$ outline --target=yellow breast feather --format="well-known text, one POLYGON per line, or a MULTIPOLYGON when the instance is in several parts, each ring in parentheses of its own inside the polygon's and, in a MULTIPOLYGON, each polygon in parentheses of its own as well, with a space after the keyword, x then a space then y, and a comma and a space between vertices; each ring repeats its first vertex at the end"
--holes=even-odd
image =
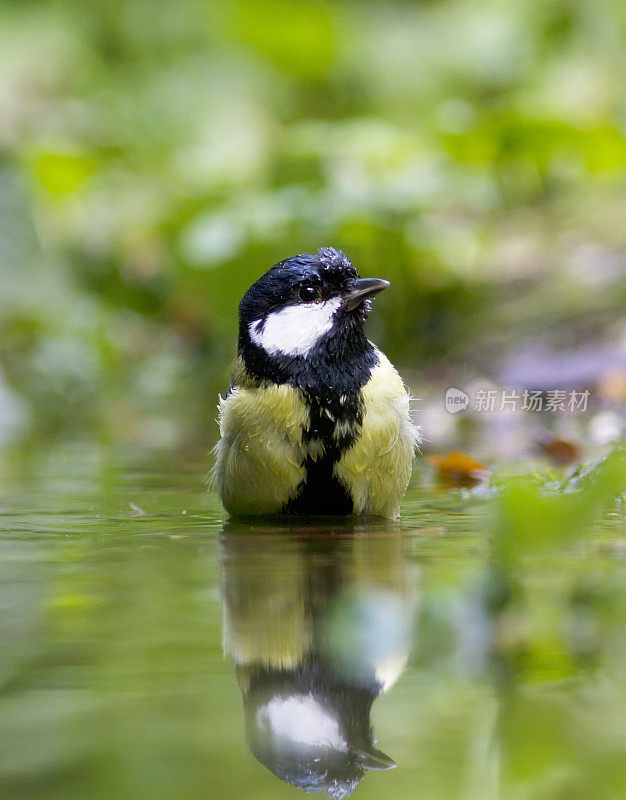
POLYGON ((226 398, 219 398, 219 420, 221 439, 215 449, 216 461, 214 473, 220 496, 227 511, 234 515, 276 514, 295 493, 304 476, 302 432, 308 421, 307 409, 299 392, 290 386, 270 384, 263 387, 235 386, 226 398))
POLYGON ((343 455, 335 466, 335 474, 351 492, 355 513, 395 518, 399 515, 399 508, 410 478, 415 449, 420 440, 420 430, 412 423, 410 411, 410 398, 398 373, 383 353, 377 350, 379 361, 362 390, 364 415, 361 430, 356 441, 343 455))

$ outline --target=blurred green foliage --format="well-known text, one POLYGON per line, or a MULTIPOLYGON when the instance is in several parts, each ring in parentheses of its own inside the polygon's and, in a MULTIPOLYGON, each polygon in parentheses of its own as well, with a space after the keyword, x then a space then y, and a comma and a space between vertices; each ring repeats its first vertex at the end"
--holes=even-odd
POLYGON ((53 429, 74 432, 85 427, 140 444, 198 443, 215 436, 210 412, 234 351, 237 300, 253 280, 279 258, 330 244, 344 248, 361 271, 391 279, 394 289, 378 301, 372 334, 404 368, 427 369, 445 360, 489 372, 511 345, 532 335, 575 344, 591 335, 602 337, 623 311, 626 291, 621 275, 626 238, 624 226, 624 86, 626 10, 621 0, 524 0, 417 3, 236 0, 222 5, 193 0, 87 0, 78 4, 43 0, 4 3, 0 36, 3 66, 0 82, 0 367, 38 436, 53 429))
POLYGON ((587 534, 603 520, 603 514, 613 511, 626 486, 626 450, 617 448, 598 463, 578 470, 565 480, 545 480, 536 475, 507 479, 499 489, 498 504, 498 519, 494 535, 494 554, 496 566, 507 573, 519 565, 520 560, 547 547, 562 546, 587 534))

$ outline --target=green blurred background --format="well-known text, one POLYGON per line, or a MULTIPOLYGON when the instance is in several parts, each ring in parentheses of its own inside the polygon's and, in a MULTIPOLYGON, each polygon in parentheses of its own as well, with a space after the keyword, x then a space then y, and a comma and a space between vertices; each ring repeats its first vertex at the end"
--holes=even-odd
POLYGON ((455 442, 460 431, 440 414, 445 386, 490 380, 498 385, 592 387, 596 412, 619 414, 626 391, 626 205, 625 180, 626 146, 626 5, 620 0, 516 0, 412 3, 243 0, 220 4, 188 0, 89 0, 6 2, 2 3, 0 40, 0 441, 41 441, 42 437, 84 437, 185 453, 205 453, 218 434, 213 417, 217 391, 224 391, 235 346, 237 300, 254 279, 280 258, 331 244, 345 250, 362 273, 389 278, 394 287, 377 301, 370 332, 400 368, 420 401, 429 443, 455 442))
MULTIPOLYGON (((4 0, 0 5, 0 795, 3 800, 177 800, 296 797, 296 792, 260 767, 245 745, 241 691, 221 645, 222 618, 237 621, 231 594, 251 617, 252 642, 262 642, 268 596, 275 613, 334 597, 322 580, 348 592, 328 624, 338 643, 384 642, 390 621, 380 612, 360 633, 355 598, 372 583, 371 608, 406 574, 417 581, 419 608, 412 619, 411 654, 396 687, 375 703, 372 720, 382 748, 399 762, 394 773, 370 773, 358 789, 358 797, 533 800, 619 800, 624 797, 625 453, 621 449, 595 466, 559 473, 536 461, 536 443, 556 434, 574 461, 590 462, 623 437, 626 400, 626 4, 621 0, 475 0, 412 3, 239 0, 220 4, 193 0, 4 0), (427 452, 461 448, 495 469, 490 484, 441 494, 419 456, 399 527, 293 531, 259 537, 224 527, 218 498, 205 490, 218 392, 225 390, 236 341, 236 304, 249 285, 278 259, 329 244, 344 249, 363 274, 389 278, 394 286, 377 299, 368 330, 399 367, 414 394, 427 452), (587 413, 447 414, 442 399, 450 386, 465 389, 591 390, 587 413)), ((288 612, 276 635, 297 627, 288 612)))

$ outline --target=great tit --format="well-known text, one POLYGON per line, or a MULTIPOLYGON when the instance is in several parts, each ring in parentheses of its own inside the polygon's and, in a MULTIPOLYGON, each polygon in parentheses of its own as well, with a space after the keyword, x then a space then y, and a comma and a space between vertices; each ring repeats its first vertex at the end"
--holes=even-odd
POLYGON ((275 514, 324 515, 369 515, 396 518, 409 480, 420 429, 412 423, 408 394, 397 371, 382 352, 365 336, 364 325, 373 296, 390 285, 387 280, 361 277, 344 252, 326 246, 314 254, 302 254, 283 260, 271 268, 249 288, 240 303, 238 349, 228 393, 218 401, 221 438, 215 449, 214 477, 225 510, 235 517, 275 514))
POLYGON ((247 523, 227 522, 219 539, 220 592, 223 604, 223 651, 233 660, 243 700, 246 740, 254 756, 279 778, 309 792, 325 791, 330 798, 346 798, 370 770, 388 770, 396 763, 376 746, 370 715, 374 700, 396 683, 408 662, 411 646, 411 624, 416 609, 416 575, 411 563, 408 542, 398 529, 390 532, 387 524, 360 521, 339 527, 317 521, 283 527, 256 525, 253 536, 247 523), (388 536, 371 535, 382 529, 388 536))

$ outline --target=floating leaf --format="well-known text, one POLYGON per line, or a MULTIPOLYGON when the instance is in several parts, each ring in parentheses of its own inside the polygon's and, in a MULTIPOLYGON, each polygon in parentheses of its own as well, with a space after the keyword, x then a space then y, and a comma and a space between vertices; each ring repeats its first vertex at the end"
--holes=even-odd
POLYGON ((484 465, 470 456, 461 452, 453 451, 444 456, 429 456, 429 460, 437 469, 439 477, 446 481, 453 482, 463 485, 468 483, 475 483, 484 479, 489 472, 484 465))
POLYGON ((539 439, 539 445, 543 453, 551 459, 555 463, 561 465, 567 465, 579 460, 581 453, 579 446, 573 442, 548 435, 539 439))

